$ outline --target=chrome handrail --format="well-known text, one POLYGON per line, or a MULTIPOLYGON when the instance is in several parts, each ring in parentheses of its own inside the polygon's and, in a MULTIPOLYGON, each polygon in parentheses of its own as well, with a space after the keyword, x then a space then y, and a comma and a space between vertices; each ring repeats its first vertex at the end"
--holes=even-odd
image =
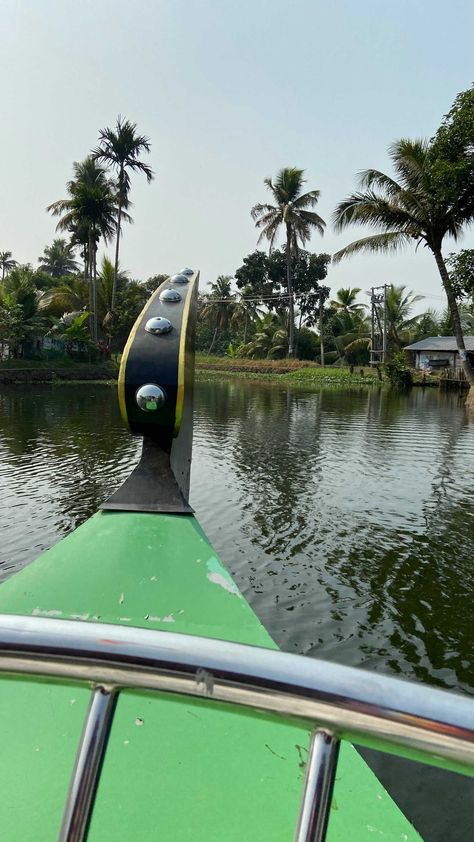
POLYGON ((474 776, 474 702, 468 697, 386 676, 292 654, 247 645, 189 635, 106 624, 0 614, 0 672, 38 675, 92 683, 93 693, 78 752, 59 842, 80 842, 85 839, 117 694, 125 688, 172 692, 256 708, 305 721, 314 730, 296 838, 297 842, 324 841, 340 738, 474 776))

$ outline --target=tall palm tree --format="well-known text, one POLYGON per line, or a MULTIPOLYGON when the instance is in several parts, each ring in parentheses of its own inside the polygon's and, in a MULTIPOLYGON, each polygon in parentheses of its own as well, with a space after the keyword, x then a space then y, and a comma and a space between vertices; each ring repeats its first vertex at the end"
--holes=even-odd
MULTIPOLYGON (((97 339, 97 245, 101 236, 106 244, 115 233, 118 225, 118 201, 115 183, 108 179, 104 169, 90 156, 80 163, 74 162, 75 178, 66 185, 70 197, 55 202, 48 207, 48 211, 60 217, 56 230, 69 231, 78 242, 87 239, 86 248, 86 270, 89 280, 90 292, 91 334, 93 339, 97 339)), ((129 217, 122 210, 122 217, 129 217)))
POLYGON ((44 254, 37 259, 41 266, 42 270, 53 277, 62 277, 78 271, 78 265, 74 258, 73 250, 74 246, 62 238, 55 238, 51 246, 44 247, 44 254))
MULTIPOLYGON (((112 293, 112 312, 115 306, 119 257, 119 248, 122 222, 124 218, 123 210, 128 207, 129 202, 128 197, 130 189, 130 172, 141 172, 145 175, 149 184, 155 175, 150 166, 138 158, 144 152, 149 153, 151 148, 150 140, 146 137, 136 133, 136 124, 124 119, 119 115, 114 129, 106 128, 99 132, 99 146, 92 151, 92 157, 97 161, 104 163, 114 169, 117 175, 117 184, 118 210, 114 273, 114 283, 112 293)), ((129 215, 126 220, 131 222, 129 215)))
POLYGON ((278 232, 281 226, 286 230, 286 263, 287 285, 289 300, 289 321, 288 325, 289 347, 288 353, 290 357, 294 355, 294 309, 292 275, 292 259, 297 253, 300 244, 304 248, 314 228, 322 235, 324 231, 325 223, 321 217, 310 208, 316 207, 320 194, 320 190, 312 190, 302 194, 303 185, 305 185, 304 170, 292 167, 280 169, 274 182, 269 176, 263 180, 273 197, 276 204, 258 203, 252 208, 251 215, 261 232, 258 243, 264 238, 268 240, 271 252, 278 232))
POLYGON ((396 142, 388 149, 396 174, 395 179, 378 170, 370 169, 363 172, 360 177, 361 190, 342 201, 335 210, 334 219, 336 230, 340 231, 351 225, 365 225, 376 232, 341 249, 333 258, 337 262, 350 255, 365 251, 376 253, 391 253, 411 243, 422 244, 432 252, 446 293, 454 331, 462 365, 470 385, 474 386, 474 371, 467 356, 457 302, 442 252, 443 239, 448 235, 458 239, 464 225, 474 219, 474 211, 461 192, 444 195, 439 189, 433 172, 431 146, 428 141, 403 139, 396 142))
POLYGON ((12 258, 12 252, 8 251, 0 252, 0 265, 2 269, 2 283, 5 279, 6 274, 17 265, 17 261, 12 258))
POLYGON ((215 282, 211 283, 211 292, 204 300, 201 315, 202 319, 206 321, 214 327, 214 333, 208 353, 211 353, 219 331, 224 332, 228 329, 229 323, 235 310, 236 299, 232 292, 231 287, 232 278, 229 276, 219 276, 215 282))

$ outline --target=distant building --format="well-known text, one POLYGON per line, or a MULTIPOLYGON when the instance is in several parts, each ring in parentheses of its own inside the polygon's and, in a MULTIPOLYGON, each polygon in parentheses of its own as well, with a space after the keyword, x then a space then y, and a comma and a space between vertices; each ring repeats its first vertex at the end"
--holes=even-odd
MULTIPOLYGON (((403 349, 407 352, 414 358, 414 364, 415 368, 423 370, 449 368, 455 370, 461 367, 461 363, 455 337, 451 336, 438 336, 427 338, 407 346, 403 349)), ((464 336, 465 346, 472 364, 474 364, 474 336, 464 336)))

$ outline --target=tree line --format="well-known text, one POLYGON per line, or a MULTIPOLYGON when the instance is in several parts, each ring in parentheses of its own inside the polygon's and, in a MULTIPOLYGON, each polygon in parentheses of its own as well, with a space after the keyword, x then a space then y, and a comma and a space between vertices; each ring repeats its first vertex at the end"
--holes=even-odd
MULTIPOLYGON (((418 298, 402 284, 390 287, 388 297, 389 341, 394 350, 414 338, 444 329, 454 333, 468 382, 474 385, 474 372, 465 349, 464 332, 471 329, 474 250, 465 250, 446 259, 443 249, 447 236, 456 240, 474 218, 474 86, 459 94, 433 139, 398 140, 389 149, 394 175, 370 168, 360 173, 358 189, 338 204, 332 218, 336 230, 343 231, 353 225, 367 227, 368 235, 349 244, 333 255, 311 253, 305 249, 315 231, 323 236, 326 224, 316 211, 320 190, 305 188, 304 170, 285 166, 275 177, 263 180, 270 200, 255 204, 250 211, 260 238, 268 243, 268 252, 258 250, 248 255, 233 276, 219 276, 201 298, 197 347, 210 353, 251 356, 317 356, 326 347, 325 362, 367 359, 369 344, 367 309, 354 300, 360 289, 342 288, 331 301, 325 281, 329 265, 361 252, 393 254, 405 246, 425 247, 433 256, 447 299, 448 313, 439 315, 429 310, 413 318, 411 311, 418 298), (277 248, 282 233, 284 244, 277 248)), ((75 163, 66 198, 53 202, 47 209, 59 218, 57 229, 69 235, 69 241, 59 238, 45 250, 37 270, 15 266, 11 252, 1 252, 0 339, 8 343, 25 303, 24 321, 39 329, 39 319, 66 313, 79 313, 80 328, 93 344, 102 339, 119 347, 154 279, 144 284, 130 280, 119 268, 119 247, 123 224, 129 222, 131 174, 142 173, 150 182, 154 172, 140 157, 150 151, 150 140, 138 134, 136 125, 119 117, 114 128, 100 131, 98 144, 83 162, 75 163), (101 239, 106 244, 115 240, 115 259, 97 267, 97 247, 101 239), (78 250, 83 265, 80 271, 75 257, 78 250), (36 287, 36 296, 31 297, 31 282, 36 287)))
POLYGON ((57 231, 66 233, 68 238, 57 237, 51 246, 46 246, 35 271, 30 264, 19 266, 10 251, 0 252, 2 283, 0 289, 0 340, 3 347, 7 346, 11 355, 16 356, 27 346, 29 339, 50 334, 71 344, 79 342, 89 355, 102 346, 109 347, 113 338, 120 344, 149 292, 148 287, 128 279, 128 275, 119 269, 120 242, 124 223, 131 223, 130 206, 131 174, 143 173, 149 182, 154 178, 153 170, 140 157, 151 149, 150 139, 138 133, 136 124, 119 116, 114 127, 100 130, 97 145, 84 160, 73 164, 73 176, 66 184, 66 197, 52 202, 46 210, 58 218, 57 231), (105 256, 99 269, 96 262, 100 240, 106 245, 115 240, 115 257, 113 265, 105 256), (82 264, 81 271, 77 259, 77 251, 82 264))

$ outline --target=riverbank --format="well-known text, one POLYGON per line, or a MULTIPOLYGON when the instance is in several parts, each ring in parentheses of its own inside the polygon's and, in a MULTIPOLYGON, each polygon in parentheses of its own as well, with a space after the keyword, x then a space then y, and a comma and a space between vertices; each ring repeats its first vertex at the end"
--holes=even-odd
POLYGON ((105 361, 99 364, 92 365, 67 359, 59 359, 54 361, 40 360, 10 360, 0 363, 0 384, 47 383, 95 382, 100 383, 115 382, 118 375, 118 365, 112 361, 105 361))
MULTIPOLYGON (((209 379, 227 377, 262 380, 267 380, 311 386, 331 386, 335 387, 360 386, 378 386, 388 382, 384 376, 382 381, 376 370, 370 367, 353 367, 352 372, 349 367, 321 366, 313 362, 297 360, 256 360, 211 356, 196 354, 196 367, 199 379, 209 379)), ((415 386, 439 387, 439 374, 425 375, 419 372, 413 372, 415 386)))
MULTIPOLYGON (((324 386, 340 387, 357 386, 380 386, 386 379, 381 380, 375 369, 367 367, 336 367, 332 366, 324 367, 309 361, 283 359, 279 360, 257 360, 212 356, 196 354, 197 379, 236 378, 263 380, 317 387, 324 386)), ((76 382, 116 383, 119 367, 118 362, 109 360, 99 364, 91 365, 67 359, 58 359, 53 361, 41 360, 10 360, 0 363, 0 385, 6 385, 28 383, 52 383, 56 384, 76 382)), ((430 387, 439 385, 439 374, 433 374, 428 376, 414 371, 414 385, 430 387)))

